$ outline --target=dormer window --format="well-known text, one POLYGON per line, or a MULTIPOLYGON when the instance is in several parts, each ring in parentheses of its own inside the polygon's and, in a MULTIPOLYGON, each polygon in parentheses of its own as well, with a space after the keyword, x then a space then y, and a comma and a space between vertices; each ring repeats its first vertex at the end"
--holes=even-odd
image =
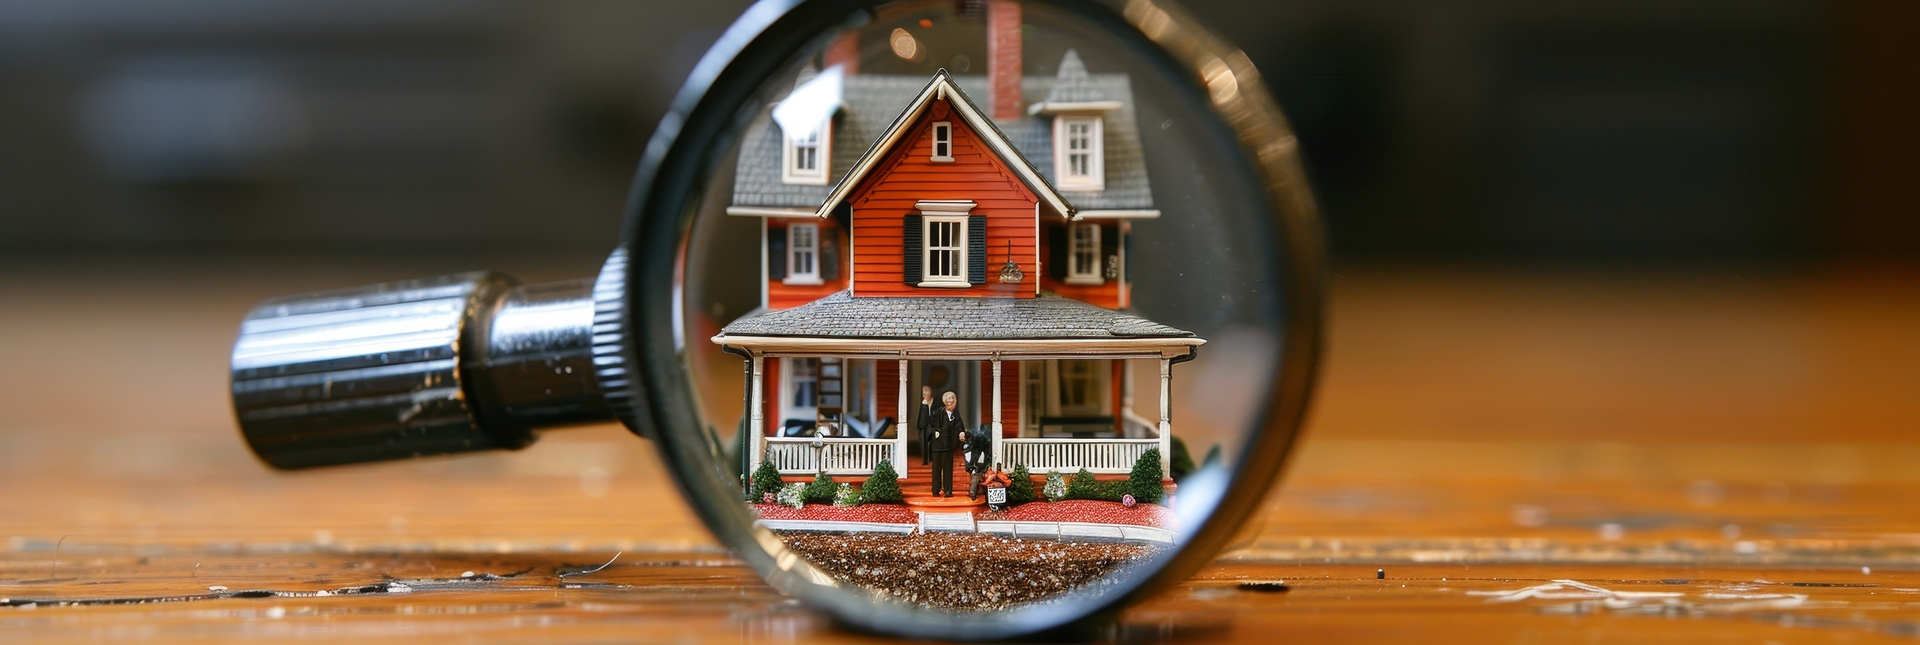
POLYGON ((950 162, 954 161, 952 154, 952 124, 946 120, 932 123, 931 134, 931 155, 930 160, 934 162, 950 162))
POLYGON ((1102 131, 1102 119, 1096 116, 1057 116, 1054 125, 1055 172, 1059 188, 1066 190, 1102 190, 1104 186, 1104 175, 1102 131))
POLYGON ((793 224, 788 227, 787 254, 788 272, 782 283, 792 285, 822 285, 819 269, 819 224, 793 224))
POLYGON ((830 120, 806 132, 791 133, 784 138, 782 182, 790 184, 808 184, 823 185, 827 183, 830 150, 831 124, 830 120))

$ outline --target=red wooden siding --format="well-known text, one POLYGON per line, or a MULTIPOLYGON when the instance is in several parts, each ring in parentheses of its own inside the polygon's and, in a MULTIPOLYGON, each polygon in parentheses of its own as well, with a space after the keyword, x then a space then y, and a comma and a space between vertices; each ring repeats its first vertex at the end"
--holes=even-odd
POLYGON ((897 432, 907 421, 901 418, 899 407, 899 369, 897 360, 875 360, 874 380, 876 408, 876 415, 880 418, 891 417, 895 419, 897 432))
MULTIPOLYGON (((823 279, 822 285, 788 285, 777 279, 762 277, 767 283, 768 310, 781 310, 797 307, 848 288, 848 261, 850 254, 847 249, 846 238, 840 226, 832 220, 805 219, 800 221, 806 223, 818 223, 820 241, 833 240, 838 247, 837 255, 840 267, 834 279, 823 279)), ((768 230, 784 229, 795 221, 788 218, 767 218, 768 230)), ((816 261, 820 261, 825 254, 816 255, 816 261)))
MULTIPOLYGON (((1109 309, 1119 309, 1124 306, 1122 295, 1123 285, 1119 279, 1105 280, 1101 285, 1080 285, 1068 284, 1050 275, 1043 275, 1039 286, 1044 290, 1066 297, 1109 309)), ((1040 249, 1051 249, 1053 244, 1066 244, 1065 238, 1067 229, 1064 225, 1042 226, 1041 233, 1042 237, 1040 249)), ((1103 236, 1117 234, 1117 226, 1102 231, 1103 236)), ((1049 266, 1047 271, 1055 271, 1054 267, 1049 266)), ((1051 255, 1043 253, 1043 258, 1051 255)))
POLYGON ((852 287, 856 296, 982 297, 987 296, 1033 297, 1039 269, 1035 236, 1037 198, 957 114, 951 114, 947 101, 936 100, 902 140, 847 199, 852 209, 854 268, 852 287), (916 212, 915 203, 924 200, 971 200, 977 204, 970 214, 987 217, 986 263, 987 283, 964 289, 924 289, 907 284, 904 279, 902 226, 903 216, 916 212), (931 162, 931 122, 945 120, 953 123, 953 162, 931 162), (1027 276, 1021 284, 1001 284, 997 278, 1009 255, 1009 242, 1013 260, 1027 276))

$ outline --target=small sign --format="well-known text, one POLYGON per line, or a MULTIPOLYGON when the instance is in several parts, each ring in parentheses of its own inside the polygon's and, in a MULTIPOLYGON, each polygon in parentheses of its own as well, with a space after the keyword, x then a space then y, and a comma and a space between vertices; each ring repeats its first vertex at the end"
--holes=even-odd
POLYGON ((1002 505, 1006 503, 1007 499, 1007 489, 1004 487, 987 488, 987 499, 989 504, 994 505, 1002 505))

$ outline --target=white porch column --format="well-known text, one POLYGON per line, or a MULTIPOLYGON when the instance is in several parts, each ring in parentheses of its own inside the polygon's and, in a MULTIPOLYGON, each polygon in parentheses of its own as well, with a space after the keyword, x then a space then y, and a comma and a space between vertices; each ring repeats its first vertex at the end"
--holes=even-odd
POLYGON ((906 408, 908 404, 908 375, 909 363, 903 351, 898 362, 898 419, 896 423, 896 440, 894 450, 894 465, 899 477, 903 479, 908 476, 908 436, 910 424, 910 418, 906 408))
POLYGON ((991 361, 992 377, 992 421, 991 425, 992 437, 992 452, 990 464, 1002 464, 1002 456, 1003 431, 1002 422, 1002 362, 999 354, 995 353, 991 361))
POLYGON ((1171 363, 1170 359, 1163 357, 1159 360, 1160 370, 1160 416, 1158 434, 1162 471, 1165 478, 1170 472, 1171 431, 1170 420, 1171 401, 1170 394, 1171 363))
POLYGON ((749 428, 753 440, 750 446, 751 453, 749 474, 749 479, 761 463, 766 449, 766 439, 764 431, 763 406, 763 355, 754 352, 751 361, 751 408, 749 412, 750 423, 749 428))

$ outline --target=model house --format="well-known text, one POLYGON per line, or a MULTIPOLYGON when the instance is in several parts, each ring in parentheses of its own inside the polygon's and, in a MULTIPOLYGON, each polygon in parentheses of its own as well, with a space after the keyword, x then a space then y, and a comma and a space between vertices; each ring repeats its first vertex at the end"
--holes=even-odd
POLYGON ((763 224, 763 307, 726 326, 711 340, 752 357, 748 422, 753 463, 770 458, 783 473, 867 474, 884 458, 904 477, 920 466, 913 420, 923 387, 956 394, 968 425, 991 424, 996 463, 1045 470, 1125 473, 1148 448, 1170 455, 1169 381, 1172 365, 1192 357, 1203 339, 1130 313, 1127 251, 1133 220, 1156 216, 1125 74, 1092 74, 1071 50, 1051 77, 1021 78, 1018 46, 995 49, 987 77, 860 75, 841 64, 802 73, 790 95, 754 122, 741 145, 729 215, 759 218, 763 224), (1132 409, 1137 388, 1158 388, 1156 410, 1132 409))

